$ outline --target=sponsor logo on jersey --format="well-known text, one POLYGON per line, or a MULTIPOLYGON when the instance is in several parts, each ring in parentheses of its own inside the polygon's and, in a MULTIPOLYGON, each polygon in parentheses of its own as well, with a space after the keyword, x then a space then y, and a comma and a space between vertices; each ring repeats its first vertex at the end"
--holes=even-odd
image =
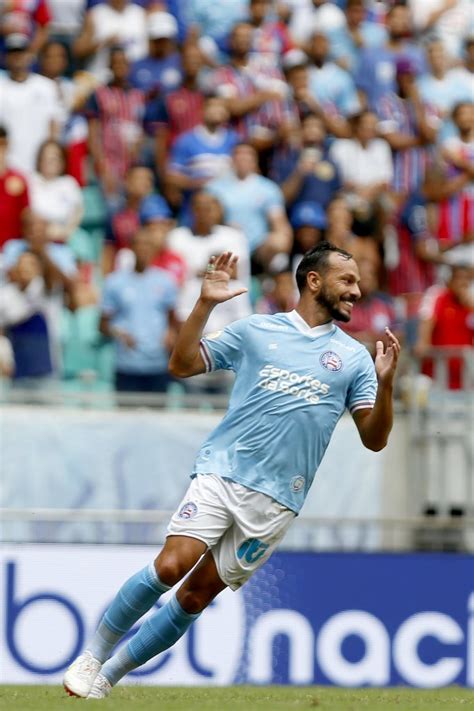
POLYGON ((343 366, 342 360, 338 354, 333 351, 325 351, 320 357, 320 362, 323 367, 328 370, 333 372, 337 372, 341 370, 343 366))
POLYGON ((258 383, 258 387, 271 391, 278 391, 292 396, 298 399, 302 399, 311 404, 318 404, 321 397, 327 395, 330 389, 328 384, 324 383, 310 375, 303 375, 268 364, 260 370, 259 375, 262 379, 258 383))
POLYGON ((221 330, 219 330, 205 335, 204 338, 206 340, 215 340, 219 338, 223 331, 221 330))
POLYGON ((305 482, 305 478, 301 475, 296 475, 291 479, 290 484, 290 488, 292 492, 297 493, 301 491, 304 487, 305 482))
POLYGON ((178 516, 183 519, 191 519, 195 517, 197 513, 198 509, 197 505, 193 501, 188 501, 183 505, 179 511, 178 516))

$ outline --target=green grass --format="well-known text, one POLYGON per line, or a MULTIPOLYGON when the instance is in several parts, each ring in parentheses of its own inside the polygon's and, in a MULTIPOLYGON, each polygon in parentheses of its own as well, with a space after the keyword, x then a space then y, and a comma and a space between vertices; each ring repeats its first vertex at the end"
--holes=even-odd
MULTIPOLYGON (((456 687, 426 691, 407 689, 363 689, 353 690, 316 687, 226 687, 222 688, 198 687, 123 687, 119 686, 108 699, 96 702, 101 710, 128 711, 205 711, 389 711, 448 711, 462 709, 468 711, 474 707, 474 692, 456 687)), ((0 710, 8 711, 76 711, 83 704, 83 700, 67 697, 61 687, 33 686, 0 686, 0 710)))

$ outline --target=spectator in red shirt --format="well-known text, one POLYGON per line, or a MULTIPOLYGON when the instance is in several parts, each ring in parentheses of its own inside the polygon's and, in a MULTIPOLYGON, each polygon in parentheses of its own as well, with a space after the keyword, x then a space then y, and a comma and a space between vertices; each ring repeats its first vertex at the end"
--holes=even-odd
MULTIPOLYGON (((453 267, 449 281, 445 288, 434 287, 426 293, 420 308, 420 319, 418 340, 415 351, 418 356, 422 357, 426 355, 428 350, 433 347, 454 347, 460 352, 474 346, 474 302, 472 292, 472 270, 464 266, 453 267)), ((450 357, 448 361, 448 383, 450 389, 458 390, 467 385, 467 378, 462 357, 450 357)), ((432 359, 425 358, 423 362, 423 372, 432 377, 436 372, 437 368, 433 363, 432 359)))
POLYGON ((25 178, 18 172, 10 169, 7 164, 8 136, 6 129, 0 125, 0 250, 7 240, 21 237, 22 231, 21 217, 23 212, 29 205, 28 187, 25 178))
POLYGON ((139 209, 143 200, 153 192, 153 173, 148 167, 140 165, 130 167, 125 184, 125 202, 121 209, 110 216, 106 230, 105 241, 102 254, 102 272, 104 276, 114 270, 116 256, 120 249, 130 249, 133 238, 140 226, 139 209))

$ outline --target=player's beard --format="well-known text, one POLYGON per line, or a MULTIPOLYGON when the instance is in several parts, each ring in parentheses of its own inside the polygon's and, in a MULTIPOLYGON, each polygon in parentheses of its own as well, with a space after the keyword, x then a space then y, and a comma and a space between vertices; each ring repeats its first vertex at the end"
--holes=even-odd
POLYGON ((316 299, 317 303, 327 310, 329 315, 332 319, 344 322, 349 322, 351 318, 351 315, 340 310, 339 305, 341 298, 342 297, 333 295, 324 285, 316 299))

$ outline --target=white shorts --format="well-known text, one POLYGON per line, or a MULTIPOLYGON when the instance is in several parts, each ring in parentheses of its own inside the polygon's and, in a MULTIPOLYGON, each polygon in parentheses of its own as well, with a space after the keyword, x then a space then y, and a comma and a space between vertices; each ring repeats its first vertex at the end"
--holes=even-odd
POLYGON ((180 505, 171 519, 167 531, 167 536, 174 535, 188 536, 203 541, 212 552, 220 578, 233 590, 239 589, 269 557, 283 537, 295 517, 295 513, 265 494, 254 491, 244 486, 214 474, 205 474, 194 477, 180 505))

